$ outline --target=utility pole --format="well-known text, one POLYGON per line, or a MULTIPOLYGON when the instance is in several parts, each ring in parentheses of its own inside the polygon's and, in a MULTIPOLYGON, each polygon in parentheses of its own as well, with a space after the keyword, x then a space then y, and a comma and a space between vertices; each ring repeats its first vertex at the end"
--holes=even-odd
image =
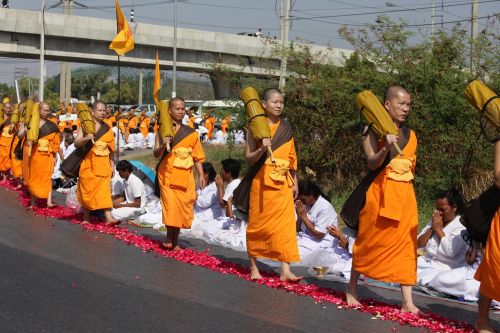
MULTIPOLYGON (((67 62, 61 62, 60 85, 60 101, 63 102, 69 103, 71 98, 71 64, 67 62)), ((63 7, 63 13, 66 15, 72 15, 71 6, 71 0, 64 0, 63 7)))
POLYGON ((144 75, 143 70, 141 67, 139 70, 139 82, 138 99, 138 104, 143 104, 143 77, 144 75))
POLYGON ((173 49, 173 68, 172 75, 173 73, 172 84, 172 98, 176 98, 176 86, 177 66, 177 6, 177 0, 174 0, 174 39, 173 44, 174 42, 173 49))
POLYGON ((470 62, 470 69, 472 73, 473 68, 474 48, 474 44, 478 34, 478 0, 472 0, 471 15, 471 41, 470 62))
POLYGON ((39 87, 39 101, 43 101, 44 97, 44 66, 45 68, 44 59, 45 48, 44 41, 45 38, 44 25, 45 0, 42 0, 42 3, 40 19, 41 28, 40 37, 40 66, 39 87))
POLYGON ((281 0, 281 40, 282 52, 280 68, 279 88, 284 91, 286 80, 287 61, 288 43, 288 37, 290 25, 289 17, 290 7, 290 0, 281 0))
POLYGON ((435 0, 432 0, 432 6, 431 23, 431 35, 433 36, 435 32, 435 0))

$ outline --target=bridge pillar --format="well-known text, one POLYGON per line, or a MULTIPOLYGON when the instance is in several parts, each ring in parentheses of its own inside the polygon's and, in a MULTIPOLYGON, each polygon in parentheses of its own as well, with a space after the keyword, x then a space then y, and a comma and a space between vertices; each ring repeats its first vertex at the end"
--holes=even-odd
POLYGON ((231 75, 229 77, 221 75, 210 75, 210 79, 212 83, 214 93, 214 97, 216 100, 227 99, 239 99, 240 83, 240 79, 235 77, 231 75))

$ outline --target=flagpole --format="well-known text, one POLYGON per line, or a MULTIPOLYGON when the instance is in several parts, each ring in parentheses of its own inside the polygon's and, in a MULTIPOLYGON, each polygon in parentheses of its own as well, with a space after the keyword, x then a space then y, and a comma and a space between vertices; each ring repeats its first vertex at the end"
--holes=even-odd
MULTIPOLYGON (((118 100, 117 102, 118 108, 121 108, 121 70, 120 57, 118 54, 118 100)), ((120 136, 121 132, 118 119, 116 119, 117 129, 118 129, 117 133, 118 135, 117 139, 116 156, 116 160, 119 161, 120 151, 120 136)))

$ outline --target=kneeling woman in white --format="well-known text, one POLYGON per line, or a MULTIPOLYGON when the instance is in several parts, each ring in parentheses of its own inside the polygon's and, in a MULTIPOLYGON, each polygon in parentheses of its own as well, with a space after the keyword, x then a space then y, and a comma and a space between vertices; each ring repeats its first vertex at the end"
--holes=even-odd
POLYGON ((463 266, 465 263, 466 244, 462 237, 462 231, 466 229, 460 222, 460 217, 458 214, 462 212, 464 208, 464 203, 457 189, 452 189, 438 195, 436 201, 436 208, 433 213, 431 222, 421 232, 418 237, 418 248, 425 248, 425 256, 418 257, 417 262, 417 284, 426 286, 438 273, 463 266))
POLYGON ((194 219, 190 230, 183 230, 183 234, 198 238, 203 237, 203 228, 207 222, 208 223, 224 215, 221 207, 220 207, 217 187, 215 182, 216 172, 212 164, 208 162, 202 162, 203 176, 207 185, 202 189, 197 188, 197 197, 194 208, 194 219))
POLYGON ((113 207, 111 214, 116 224, 122 221, 133 219, 145 213, 146 196, 143 182, 136 176, 132 174, 133 168, 132 164, 126 160, 121 160, 116 164, 116 169, 123 180, 123 193, 113 200, 113 207))
POLYGON ((325 249, 320 249, 315 251, 309 255, 310 272, 313 273, 313 267, 320 266, 329 268, 328 269, 327 273, 340 276, 348 280, 350 279, 352 264, 352 255, 355 238, 348 236, 343 233, 335 226, 330 226, 326 228, 328 232, 334 239, 332 247, 325 249))
POLYGON ((221 161, 222 166, 219 177, 217 176, 216 181, 220 206, 225 209, 225 216, 206 224, 203 230, 204 238, 209 242, 234 249, 240 251, 246 251, 246 223, 234 215, 235 208, 232 204, 233 191, 237 188, 240 183, 239 177, 241 165, 239 161, 230 158, 221 161), (224 183, 228 184, 224 190, 224 183))
POLYGON ((478 246, 467 251, 465 258, 466 264, 460 267, 446 271, 441 272, 434 277, 428 284, 427 286, 435 290, 458 298, 462 298, 467 301, 477 301, 478 299, 480 282, 473 278, 482 258, 482 252, 478 244, 478 246))
POLYGON ((327 227, 332 226, 338 227, 337 215, 331 203, 322 196, 319 187, 314 183, 310 181, 299 181, 298 187, 299 191, 298 200, 295 201, 296 212, 298 217, 297 224, 298 233, 297 237, 300 256, 302 259, 301 264, 305 266, 310 266, 309 255, 313 252, 319 249, 324 249, 331 248, 333 244, 333 237, 327 232, 327 227))

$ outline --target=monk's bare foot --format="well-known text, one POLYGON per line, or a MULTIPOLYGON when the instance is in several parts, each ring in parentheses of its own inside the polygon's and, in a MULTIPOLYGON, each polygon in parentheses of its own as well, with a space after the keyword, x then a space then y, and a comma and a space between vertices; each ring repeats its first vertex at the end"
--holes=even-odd
POLYGON ((164 242, 163 244, 162 242, 162 246, 166 249, 169 250, 173 250, 174 248, 173 244, 170 242, 164 242))
POLYGON ((348 285, 346 292, 346 301, 348 305, 353 307, 357 307, 362 305, 359 300, 359 298, 356 290, 349 286, 348 285))
POLYGON ((494 333, 495 331, 494 329, 489 322, 490 321, 484 321, 480 319, 479 318, 476 322, 475 327, 476 331, 480 333, 494 333))
POLYGON ((58 205, 51 203, 47 203, 47 207, 49 208, 53 208, 58 205))
POLYGON ((20 184, 15 188, 17 189, 21 189, 22 187, 22 185, 20 184))
POLYGON ((285 282, 297 282, 304 278, 302 277, 304 276, 297 276, 292 273, 293 272, 290 272, 286 273, 282 273, 280 276, 280 281, 285 282))
POLYGON ((259 271, 258 268, 251 268, 251 280, 258 280, 262 279, 262 276, 259 271))
POLYGON ((421 315, 425 316, 425 314, 418 309, 414 304, 409 304, 407 305, 403 304, 401 308, 401 312, 404 313, 411 313, 419 315, 421 315))
POLYGON ((112 220, 114 221, 109 221, 104 224, 107 226, 115 226, 120 224, 122 222, 119 220, 112 220))
POLYGON ((84 225, 89 225, 92 224, 88 221, 83 221, 79 224, 84 225))
POLYGON ((178 245, 177 245, 172 249, 176 251, 183 250, 184 250, 184 248, 178 245))

